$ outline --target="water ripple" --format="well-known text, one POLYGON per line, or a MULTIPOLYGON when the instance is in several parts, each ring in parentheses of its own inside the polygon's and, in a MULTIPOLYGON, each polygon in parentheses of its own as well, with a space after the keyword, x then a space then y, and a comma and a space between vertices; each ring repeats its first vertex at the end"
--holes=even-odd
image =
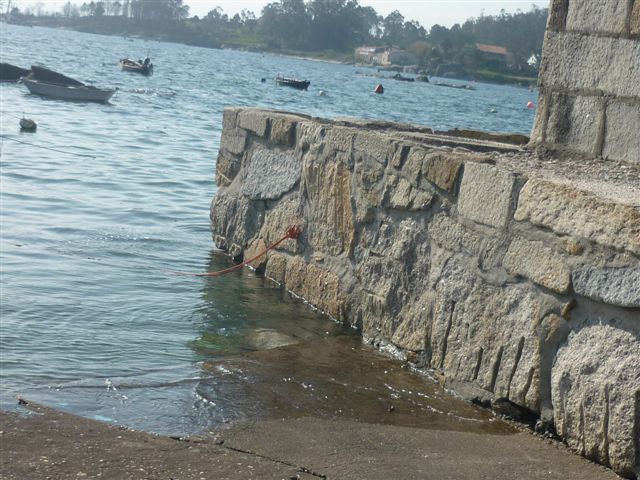
POLYGON ((208 377, 200 362, 256 349, 251 339, 256 331, 272 331, 306 341, 343 331, 248 270, 221 278, 176 277, 175 271, 211 272, 231 266, 231 261, 214 250, 209 229, 209 203, 216 189, 213 182, 224 106, 247 105, 298 111, 319 116, 347 116, 386 119, 424 124, 439 129, 458 127, 529 133, 534 113, 524 107, 534 94, 522 89, 479 84, 474 92, 389 81, 384 97, 370 93, 379 80, 357 75, 353 66, 327 64, 271 55, 199 48, 190 46, 2 24, 2 61, 22 66, 39 63, 99 86, 116 86, 120 89, 109 105, 72 103, 29 95, 23 85, 0 84, 1 133, 8 138, 0 147, 0 257, 2 270, 0 347, 2 408, 9 408, 18 393, 85 415, 113 419, 141 428, 169 433, 197 431, 246 414, 233 405, 232 395, 215 407, 196 392, 195 378, 208 377), (148 51, 157 68, 152 78, 122 73, 116 61, 126 55, 144 56, 148 51), (308 93, 276 87, 272 80, 279 72, 312 80, 308 93), (38 122, 37 134, 20 135, 17 119, 24 115, 38 122), (119 391, 107 390, 104 379, 109 378, 119 391), (131 390, 123 400, 119 386, 131 390), (500 111, 494 116, 485 114, 493 107, 500 111), (317 95, 320 89, 330 92, 328 96, 317 95))

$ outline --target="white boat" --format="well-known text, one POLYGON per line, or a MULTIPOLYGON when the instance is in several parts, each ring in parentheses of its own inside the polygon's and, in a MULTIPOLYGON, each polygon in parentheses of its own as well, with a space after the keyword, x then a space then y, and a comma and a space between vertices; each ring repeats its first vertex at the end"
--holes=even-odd
POLYGON ((53 98, 68 100, 99 102, 107 102, 113 95, 117 89, 103 89, 91 86, 85 85, 78 86, 74 85, 60 85, 51 83, 47 83, 23 77, 22 80, 23 84, 29 89, 30 93, 53 98))

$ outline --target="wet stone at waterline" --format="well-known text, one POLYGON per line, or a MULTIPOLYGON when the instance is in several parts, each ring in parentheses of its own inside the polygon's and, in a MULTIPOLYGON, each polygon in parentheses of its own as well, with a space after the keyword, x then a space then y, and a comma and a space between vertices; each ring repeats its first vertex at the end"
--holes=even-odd
POLYGON ((232 404, 236 414, 255 419, 311 417, 347 420, 422 428, 494 434, 513 434, 513 428, 498 419, 490 412, 453 397, 428 378, 413 372, 404 364, 386 357, 365 345, 356 337, 329 337, 322 340, 280 347, 214 362, 207 362, 205 368, 213 374, 197 386, 196 391, 201 397, 215 404, 232 404))

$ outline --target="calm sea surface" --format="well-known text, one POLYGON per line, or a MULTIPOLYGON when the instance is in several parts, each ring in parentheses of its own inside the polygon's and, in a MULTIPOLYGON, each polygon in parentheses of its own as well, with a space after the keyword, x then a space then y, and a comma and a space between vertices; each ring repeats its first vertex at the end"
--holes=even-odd
POLYGON ((1 24, 1 61, 23 66, 41 64, 86 82, 120 89, 109 105, 72 103, 31 96, 23 85, 0 85, 1 132, 0 211, 1 245, 1 374, 0 397, 2 409, 13 409, 16 394, 79 414, 164 433, 178 434, 199 432, 243 415, 231 407, 235 400, 218 391, 216 403, 202 397, 199 386, 216 375, 202 364, 257 349, 256 333, 282 334, 307 341, 346 332, 249 271, 209 280, 175 276, 170 271, 213 271, 229 266, 229 259, 214 250, 208 224, 208 205, 215 192, 214 175, 224 105, 271 107, 329 117, 350 116, 411 122, 441 129, 460 127, 529 134, 534 114, 524 106, 537 95, 525 89, 478 84, 476 92, 386 80, 383 97, 371 93, 378 79, 356 74, 356 67, 259 54, 206 49, 181 45, 1 24), (126 56, 142 58, 149 53, 155 65, 155 76, 147 78, 118 71, 117 60, 126 56), (309 79, 312 83, 308 93, 276 87, 271 80, 279 73, 309 79), (19 133, 18 120, 23 114, 39 123, 36 134, 19 133))

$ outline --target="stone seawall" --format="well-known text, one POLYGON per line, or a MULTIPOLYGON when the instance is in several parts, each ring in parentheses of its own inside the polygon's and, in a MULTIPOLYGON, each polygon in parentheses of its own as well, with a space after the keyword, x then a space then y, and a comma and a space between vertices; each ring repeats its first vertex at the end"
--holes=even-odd
POLYGON ((331 121, 272 111, 228 108, 225 113, 217 170, 218 192, 210 207, 214 242, 238 259, 249 258, 283 236, 289 225, 303 226, 302 238, 285 242, 253 266, 334 318, 359 328, 367 342, 396 347, 408 361, 437 373, 446 385, 468 398, 492 405, 495 409, 527 410, 551 425, 574 450, 631 478, 638 473, 640 458, 640 198, 640 171, 632 167, 601 189, 599 163, 542 162, 513 144, 449 136, 412 126, 343 120, 331 121))
POLYGON ((640 164, 640 42, 640 0, 553 0, 545 42, 539 80, 541 94, 540 106, 532 139, 534 144, 561 151, 571 151, 611 160, 640 164))

